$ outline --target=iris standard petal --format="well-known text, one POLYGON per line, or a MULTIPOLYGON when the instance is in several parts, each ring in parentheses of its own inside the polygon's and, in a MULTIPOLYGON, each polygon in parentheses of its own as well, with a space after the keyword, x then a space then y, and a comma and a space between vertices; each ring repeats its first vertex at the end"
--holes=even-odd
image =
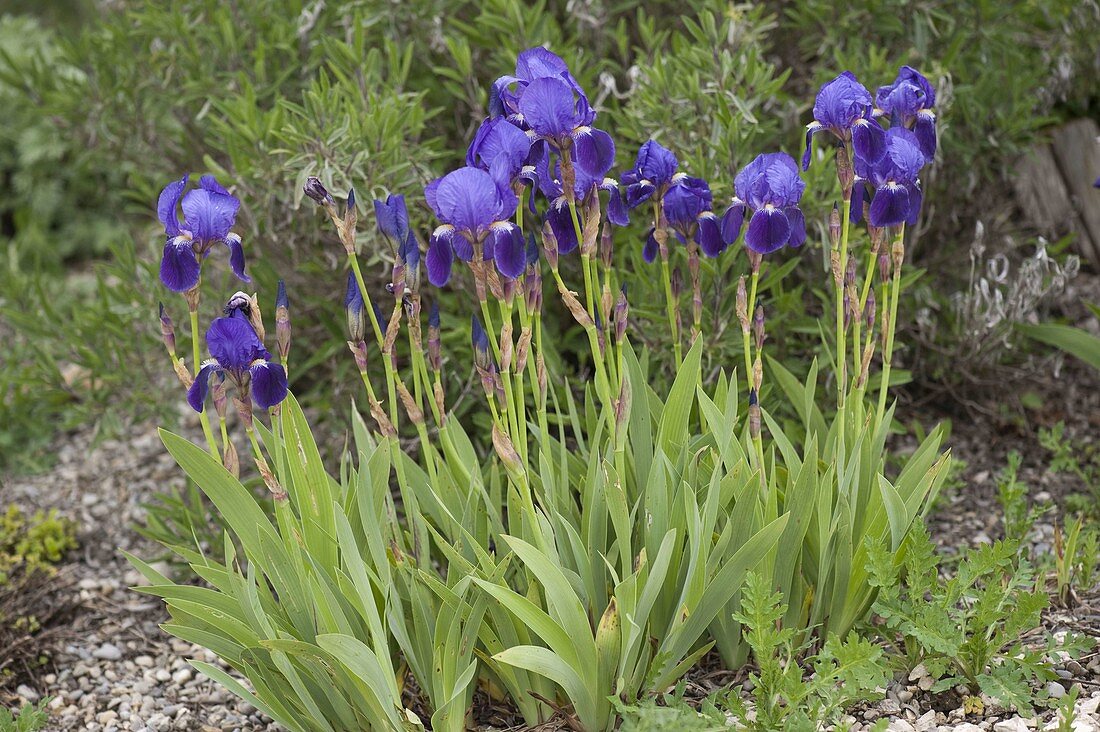
POLYGON ((177 209, 178 204, 190 177, 186 175, 181 179, 168 184, 161 192, 158 199, 157 209, 158 217, 164 226, 166 235, 170 237, 179 236, 180 230, 177 209))
POLYGON ((878 188, 871 203, 869 216, 871 225, 878 227, 895 226, 906 222, 910 217, 910 198, 908 192, 904 186, 897 184, 886 184, 878 188))
POLYGON ((200 188, 221 195, 230 196, 228 190, 221 186, 212 174, 206 174, 201 176, 199 184, 200 188))
POLYGON ((736 241, 740 234, 744 219, 745 211, 745 206, 743 202, 735 199, 723 214, 720 226, 723 241, 727 246, 736 241))
POLYGON ((525 270, 527 263, 526 249, 524 240, 519 228, 506 222, 501 222, 501 224, 493 227, 491 235, 493 242, 493 258, 500 273, 510 279, 516 278, 525 270))
POLYGON ((929 110, 922 110, 916 116, 913 129, 918 145, 924 155, 926 163, 931 163, 934 158, 937 147, 937 135, 935 113, 929 110))
POLYGON ((251 279, 245 272, 245 260, 241 238, 234 233, 230 232, 224 239, 224 243, 229 250, 229 260, 231 269, 237 278, 246 283, 250 283, 251 279))
POLYGON ((450 278, 454 255, 450 241, 452 237, 433 234, 430 240, 425 261, 429 282, 436 287, 442 287, 446 285, 450 278))
POLYGON ((845 71, 821 87, 816 97, 813 109, 814 119, 820 122, 822 126, 840 132, 849 128, 853 121, 861 117, 871 105, 872 99, 870 92, 862 85, 850 71, 845 71))
POLYGON ((188 390, 187 399, 189 404, 195 412, 202 412, 204 408, 204 403, 209 390, 209 380, 213 374, 224 371, 220 365, 215 361, 206 361, 202 365, 192 384, 188 390))
POLYGON ((184 214, 185 224, 192 233, 193 238, 201 242, 224 241, 234 223, 240 204, 239 200, 232 196, 202 188, 189 191, 183 198, 181 206, 184 214))
POLYGON ((711 212, 706 212, 699 216, 694 238, 704 255, 711 258, 718 256, 725 248, 721 233, 721 229, 718 218, 711 212))
MULTIPOLYGON (((477 168, 465 167, 451 172, 442 178, 434 191, 435 208, 441 221, 463 231, 478 232, 502 216, 502 203, 497 185, 488 172, 477 168)), ((510 216, 511 212, 503 215, 510 216)))
POLYGON ((634 170, 639 179, 648 180, 657 186, 668 184, 678 168, 678 160, 675 154, 656 141, 651 139, 644 143, 639 150, 634 170))
POLYGON ((777 250, 788 242, 791 232, 791 227, 787 217, 782 210, 769 207, 757 210, 750 220, 745 237, 745 244, 754 251, 761 254, 767 254, 777 250))
POLYGON ((167 239, 163 252, 160 270, 160 278, 162 282, 168 289, 178 292, 185 292, 196 286, 199 282, 201 267, 197 259, 190 238, 179 236, 167 239))
POLYGON ((527 80, 532 80, 549 76, 560 76, 565 77, 570 75, 568 66, 562 58, 542 46, 535 46, 520 53, 517 58, 516 67, 516 75, 527 80))
POLYGON ((213 320, 206 334, 207 347, 212 357, 224 368, 231 371, 240 372, 246 371, 254 360, 271 358, 271 354, 266 350, 248 321, 240 318, 221 317, 213 320))
POLYGON ((881 159, 885 153, 886 145, 886 132, 877 121, 870 119, 861 119, 852 126, 852 137, 853 149, 857 160, 863 160, 873 164, 881 159))
POLYGON ((519 110, 527 124, 539 135, 547 138, 560 140, 570 135, 576 126, 577 114, 573 89, 563 80, 551 76, 533 80, 525 89, 519 101, 519 110))
POLYGON ((574 148, 577 167, 592 177, 598 179, 603 178, 614 164, 615 156, 615 144, 610 135, 604 131, 588 127, 584 127, 574 135, 574 148))
POLYGON ((645 243, 642 252, 643 259, 647 263, 652 263, 655 259, 659 251, 659 245, 654 234, 655 230, 651 228, 647 234, 645 243))
POLYGON ((288 393, 287 375, 282 365, 269 363, 265 360, 253 364, 249 369, 251 377, 251 393, 254 400, 261 408, 267 409, 280 403, 285 399, 288 393))

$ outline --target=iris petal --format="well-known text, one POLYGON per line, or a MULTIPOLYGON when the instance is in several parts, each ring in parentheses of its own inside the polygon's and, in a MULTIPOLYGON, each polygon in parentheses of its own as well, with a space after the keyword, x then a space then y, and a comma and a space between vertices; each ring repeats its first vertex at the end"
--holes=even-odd
POLYGON ((801 167, 803 171, 807 171, 811 161, 812 147, 812 139, 815 134, 825 129, 819 122, 815 121, 807 126, 805 136, 805 148, 801 162, 801 167))
POLYGON ((532 81, 525 89, 519 101, 519 110, 527 124, 538 134, 544 137, 560 139, 571 134, 575 126, 576 110, 573 89, 564 81, 558 78, 544 77, 532 81))
POLYGON ((878 227, 895 226, 907 221, 911 215, 911 208, 910 197, 905 187, 895 184, 888 184, 879 187, 876 191, 870 207, 869 217, 871 225, 878 227))
POLYGON ((932 163, 937 147, 937 135, 934 112, 925 110, 917 114, 913 130, 920 148, 927 163, 932 163))
POLYGON ((436 287, 442 287, 446 285, 450 278, 454 256, 453 250, 450 242, 450 238, 433 234, 430 240, 426 257, 426 266, 429 282, 436 287))
POLYGON ((745 244, 754 251, 761 254, 767 254, 777 250, 786 244, 790 238, 791 232, 791 226, 785 214, 781 210, 772 208, 758 209, 750 220, 745 237, 745 244))
POLYGON ((204 408, 204 403, 209 390, 209 380, 214 373, 225 371, 216 361, 208 361, 203 364, 188 391, 187 398, 189 404, 195 412, 202 412, 204 408))
POLYGON ((527 263, 526 249, 522 234, 517 226, 509 224, 493 228, 493 258, 500 273, 509 279, 513 279, 523 273, 527 263))
POLYGON ((647 235, 645 244, 642 251, 643 260, 647 263, 652 263, 655 259, 659 250, 659 245, 654 234, 655 229, 650 229, 647 235))
POLYGON ((718 256, 725 248, 718 219, 712 212, 706 212, 699 217, 694 239, 698 243, 703 254, 711 258, 718 256))
POLYGON ((594 178, 603 178, 613 165, 615 158, 615 146, 614 142, 609 134, 601 130, 585 127, 583 132, 577 134, 574 138, 574 149, 578 168, 594 178))
POLYGON ((504 212, 499 190, 495 182, 488 172, 473 167, 466 167, 453 171, 443 177, 433 191, 434 207, 440 220, 461 230, 477 233, 499 218, 512 215, 504 212))
POLYGON ((409 226, 408 221, 408 215, 404 196, 400 194, 390 194, 385 201, 375 200, 374 205, 379 230, 393 242, 401 243, 407 239, 409 226))
POLYGON ((240 237, 230 232, 223 241, 229 250, 229 259, 231 268, 237 278, 246 283, 250 283, 251 279, 245 272, 245 261, 242 243, 240 237))
POLYGON ((193 238, 200 242, 224 241, 234 223, 240 204, 239 200, 232 196, 202 188, 189 191, 182 199, 182 207, 186 225, 192 233, 193 238))
POLYGON ((795 247, 801 246, 806 241, 806 234, 805 219, 802 211, 797 207, 792 206, 783 210, 789 222, 791 231, 788 241, 788 246, 795 247))
POLYGON ((907 187, 907 191, 909 198, 909 216, 905 223, 911 225, 916 225, 918 220, 923 201, 923 196, 921 190, 915 183, 907 187))
POLYGON ((877 122, 872 120, 862 119, 855 123, 852 129, 852 137, 853 149, 857 159, 861 159, 873 164, 881 159, 885 153, 886 145, 885 131, 877 122))
POLYGON ((745 206, 741 201, 735 200, 727 209, 723 215, 721 223, 721 232, 723 241, 726 245, 733 244, 740 234, 744 219, 745 211, 745 206))
POLYGON ((200 188, 220 195, 229 196, 229 191, 219 184, 214 176, 210 174, 206 174, 201 176, 199 184, 200 188))
POLYGON ((252 362, 258 359, 267 359, 272 356, 266 349, 247 320, 233 317, 222 317, 214 319, 206 334, 207 347, 212 357, 225 369, 236 372, 242 372, 248 368, 252 362))
POLYGON ((157 206, 158 217, 164 226, 166 235, 170 237, 178 236, 180 232, 177 210, 178 203, 188 182, 189 176, 185 175, 182 179, 168 184, 160 193, 157 206))
POLYGON ((249 370, 251 375, 251 393, 254 400, 261 408, 267 409, 283 401, 288 393, 288 386, 286 373, 282 365, 262 361, 251 366, 249 370))
POLYGON ((558 250, 559 254, 568 254, 578 247, 578 239, 568 205, 559 205, 551 204, 547 212, 547 219, 557 241, 558 250))
POLYGON ((169 289, 178 292, 185 292, 196 286, 199 282, 201 267, 192 248, 192 241, 186 237, 178 236, 167 240, 163 252, 160 273, 161 282, 169 289))

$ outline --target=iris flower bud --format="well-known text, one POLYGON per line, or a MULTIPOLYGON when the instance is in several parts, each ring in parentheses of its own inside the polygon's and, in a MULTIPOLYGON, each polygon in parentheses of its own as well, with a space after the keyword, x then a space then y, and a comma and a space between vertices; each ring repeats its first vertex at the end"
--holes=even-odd
POLYGON ((430 311, 428 321, 428 341, 427 341, 429 365, 434 372, 439 372, 441 367, 440 317, 438 302, 433 301, 430 311))
POLYGON ((843 199, 846 201, 851 201, 854 182, 854 170, 846 146, 842 145, 837 148, 836 158, 837 174, 842 190, 843 199))
POLYGON ((673 299, 677 301, 679 300, 683 289, 683 277, 679 266, 675 266, 671 274, 671 287, 673 299))
POLYGON ((475 364, 478 368, 487 370, 492 365, 489 353, 489 341, 488 336, 482 325, 476 315, 471 315, 471 343, 474 350, 475 364))
POLYGON ((159 302, 159 314, 161 329, 162 340, 169 355, 175 360, 176 355, 176 347, 174 325, 163 304, 159 302))
POLYGON ((881 281, 884 283, 889 280, 891 272, 891 266, 890 257, 884 252, 879 254, 878 263, 879 272, 881 281))
POLYGON ((289 314, 289 302, 284 280, 278 280, 275 310, 275 324, 277 345, 281 362, 285 365, 287 363, 290 345, 291 329, 289 314))
POLYGON ((755 341, 755 346, 758 351, 762 348, 765 340, 765 323, 764 310, 761 304, 756 307, 752 328, 755 341))
POLYGON ((856 281, 856 272, 857 266, 855 257, 849 257, 847 264, 847 268, 845 278, 845 284, 848 286, 854 286, 856 281))
POLYGON ((353 272, 349 273, 344 304, 350 343, 358 343, 364 341, 367 329, 367 318, 364 307, 364 301, 353 272))
POLYGON ((307 179, 303 189, 306 196, 319 205, 335 205, 335 201, 318 177, 310 176, 307 179))
POLYGON ((748 333, 750 329, 747 300, 747 291, 745 281, 743 274, 739 279, 736 292, 736 300, 735 311, 742 328, 743 333, 748 333))
POLYGON ((899 238, 894 241, 891 250, 891 259, 895 272, 899 271, 903 264, 905 251, 904 244, 902 240, 899 238))
POLYGON ((760 436, 761 432, 761 413, 756 388, 751 388, 749 395, 748 420, 750 437, 754 440, 760 436))
POLYGON ((876 313, 876 301, 873 288, 869 290, 867 299, 864 310, 864 318, 865 324, 868 330, 872 329, 874 325, 876 313))
POLYGON ((611 227, 610 223, 606 223, 602 229, 599 252, 605 268, 610 269, 612 265, 613 257, 613 241, 611 227))
POLYGON ((625 283, 621 286, 620 292, 615 304, 614 313, 614 329, 616 342, 621 344, 623 342, 627 325, 629 308, 627 297, 627 287, 625 283))
POLYGON ((834 201, 834 206, 830 214, 829 223, 829 235, 831 244, 833 248, 838 248, 841 235, 841 218, 838 206, 834 201))
POLYGON ((552 270, 556 271, 558 268, 558 242, 549 221, 543 224, 543 249, 547 260, 552 270))

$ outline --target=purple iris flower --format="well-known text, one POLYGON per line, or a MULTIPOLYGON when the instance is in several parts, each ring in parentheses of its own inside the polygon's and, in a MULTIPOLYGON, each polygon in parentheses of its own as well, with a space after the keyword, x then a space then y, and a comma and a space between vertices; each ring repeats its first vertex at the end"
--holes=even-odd
POLYGON ((810 164, 812 138, 819 132, 828 131, 843 142, 851 141, 856 155, 874 161, 883 155, 884 130, 874 117, 871 94, 850 71, 845 71, 821 87, 817 95, 813 109, 814 119, 806 128, 806 145, 802 160, 802 169, 807 170, 810 164))
MULTIPOLYGON (((536 172, 541 190, 550 202, 546 216, 557 241, 559 254, 568 254, 576 248, 579 242, 562 181, 560 160, 555 160, 551 173, 549 156, 544 156, 536 162, 536 172)), ((590 195, 596 195, 596 191, 606 191, 610 194, 607 213, 608 221, 617 226, 629 225, 629 215, 624 205, 617 181, 607 177, 591 175, 580 169, 576 169, 573 196, 575 201, 584 201, 590 195)))
POLYGON ((901 66, 893 84, 878 88, 875 99, 875 105, 879 114, 889 115, 893 124, 902 126, 913 130, 926 162, 932 162, 937 146, 936 118, 934 110, 936 98, 935 90, 925 76, 910 66, 901 66))
MULTIPOLYGON (((724 241, 720 221, 712 210, 712 194, 706 180, 678 174, 671 178, 671 184, 662 197, 665 219, 683 244, 690 239, 696 242, 705 255, 712 258, 718 256, 732 240, 724 241)), ((658 245, 651 232, 643 249, 643 258, 648 263, 653 262, 658 252, 658 245)))
POLYGON ((519 202, 511 188, 499 186, 488 172, 475 167, 462 167, 430 183, 425 189, 426 199, 442 224, 432 234, 426 258, 429 281, 439 288, 449 281, 454 257, 467 261, 472 260, 476 248, 484 259, 493 259, 500 273, 510 279, 522 274, 525 264, 525 248, 521 232, 510 220, 519 202))
POLYGON ((521 52, 517 59, 515 75, 508 75, 500 77, 493 83, 490 90, 489 108, 491 117, 507 117, 515 124, 519 124, 519 101, 529 84, 536 79, 545 78, 555 78, 563 81, 580 96, 584 97, 584 91, 570 72, 565 61, 552 52, 542 47, 534 47, 521 52))
MULTIPOLYGON (((857 191, 874 188, 869 213, 870 225, 877 227, 895 226, 904 223, 915 224, 922 204, 922 194, 919 184, 918 175, 926 160, 915 133, 903 127, 892 127, 887 131, 885 154, 877 163, 870 163, 859 158, 855 160, 856 184, 857 191)), ((855 200, 862 200, 862 196, 854 197, 855 200)))
POLYGON ((160 277, 165 286, 174 291, 185 292, 198 285, 203 261, 215 243, 228 246, 231 269, 241 281, 252 282, 245 272, 244 255, 240 237, 231 231, 241 202, 219 184, 212 175, 205 175, 200 178, 199 187, 184 194, 190 176, 168 184, 160 194, 157 206, 158 217, 164 226, 166 237, 160 271, 160 277), (182 208, 184 219, 181 225, 176 208, 182 208))
POLYGON ((745 236, 745 244, 753 251, 764 255, 785 246, 799 247, 806 239, 805 219, 798 205, 805 188, 795 161, 786 153, 771 153, 760 155, 740 171, 735 179, 735 198, 723 216, 722 225, 723 240, 732 243, 739 235, 747 209, 752 213, 745 236))
MULTIPOLYGON (((483 121, 469 146, 466 157, 467 166, 480 168, 489 172, 500 187, 509 187, 514 189, 518 181, 532 186, 537 185, 538 181, 534 165, 529 163, 532 150, 532 140, 527 133, 503 117, 491 117, 483 121)), ((529 200, 529 205, 534 213, 534 197, 529 200)))
POLYGON ((603 178, 613 165, 615 157, 615 145, 609 133, 590 126, 597 116, 582 93, 577 93, 569 83, 557 77, 542 77, 528 84, 519 100, 520 121, 536 143, 544 142, 560 154, 570 153, 578 171, 595 178, 603 178))
POLYGON ((634 168, 621 175, 621 183, 626 186, 626 203, 629 208, 634 208, 651 198, 655 193, 659 196, 663 196, 677 171, 678 161, 674 153, 651 139, 644 143, 639 150, 634 168))
POLYGON ((188 392, 188 402, 195 411, 202 412, 209 387, 209 382, 212 375, 226 376, 236 384, 240 401, 247 402, 250 395, 260 407, 266 409, 283 401, 288 393, 286 373, 281 365, 270 363, 272 356, 266 349, 247 320, 237 317, 222 317, 214 320, 206 334, 207 346, 213 359, 205 361, 188 392))

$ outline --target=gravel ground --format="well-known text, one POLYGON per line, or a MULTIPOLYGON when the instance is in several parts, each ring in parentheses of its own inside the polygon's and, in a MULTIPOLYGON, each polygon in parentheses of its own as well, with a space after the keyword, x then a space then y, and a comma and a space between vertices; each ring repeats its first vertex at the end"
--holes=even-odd
MULTIPOLYGON (((51 730, 275 730, 275 725, 246 703, 226 693, 186 664, 191 657, 214 663, 214 657, 201 648, 169 637, 157 626, 167 618, 159 602, 127 589, 142 580, 119 553, 123 549, 148 558, 157 550, 129 528, 145 513, 141 505, 156 493, 182 484, 181 474, 163 448, 152 425, 135 426, 127 438, 93 445, 91 433, 70 434, 57 444, 57 465, 46 474, 0 481, 0 499, 32 508, 56 508, 78 523, 80 548, 73 562, 62 569, 80 610, 67 638, 45 674, 0 703, 51 697, 51 730)), ((993 418, 977 418, 964 426, 957 421, 951 447, 969 464, 963 476, 967 489, 944 497, 930 525, 935 539, 944 547, 987 542, 1000 535, 995 479, 1009 450, 1018 449, 1026 456, 1020 478, 1039 492, 1032 497, 1057 503, 1066 492, 1080 488, 1044 471, 1045 457, 1038 451, 1032 425, 999 426, 993 418)), ((874 720, 886 718, 895 732, 934 730, 1015 732, 1053 728, 1057 723, 1050 711, 1030 720, 996 708, 989 699, 982 714, 965 715, 959 701, 953 705, 924 691, 931 683, 918 672, 891 684, 885 701, 851 712, 852 729, 867 729, 874 720)), ((1096 440, 1100 408, 1098 378, 1085 372, 1068 372, 1074 378, 1035 420, 1041 425, 1067 419, 1067 436, 1081 441, 1096 440)), ((1059 669, 1060 682, 1047 689, 1052 696, 1063 696, 1074 683, 1082 686, 1075 731, 1100 730, 1100 656, 1094 653, 1085 658, 1064 660, 1059 669)), ((1087 596, 1076 610, 1047 613, 1045 625, 1049 631, 1082 630, 1096 637, 1100 622, 1100 596, 1087 596)), ((1052 529, 1048 515, 1036 530, 1033 543, 1049 551, 1052 529)))

